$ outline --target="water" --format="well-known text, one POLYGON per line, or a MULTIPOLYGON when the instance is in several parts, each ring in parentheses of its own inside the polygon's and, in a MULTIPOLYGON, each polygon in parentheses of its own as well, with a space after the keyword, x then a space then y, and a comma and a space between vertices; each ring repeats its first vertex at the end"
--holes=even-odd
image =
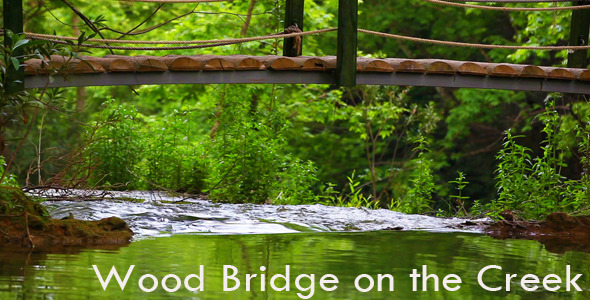
MULTIPOLYGON (((57 253, 16 252, 10 249, 0 249, 0 299, 301 299, 313 294, 312 299, 533 299, 588 299, 590 271, 589 254, 570 251, 561 255, 549 253, 538 242, 521 240, 495 240, 477 232, 453 231, 453 227, 465 220, 444 220, 379 211, 375 212, 358 209, 342 209, 319 206, 292 207, 288 206, 221 205, 199 200, 180 205, 161 203, 167 199, 157 198, 141 203, 111 201, 91 202, 56 202, 47 204, 56 215, 63 214, 70 208, 77 217, 98 218, 108 215, 119 215, 130 221, 134 230, 141 234, 127 247, 103 249, 62 249, 57 253), (203 291, 190 292, 182 286, 177 292, 167 292, 160 286, 150 293, 140 290, 139 281, 142 275, 151 274, 160 280, 169 273, 175 274, 182 280, 190 274, 200 275, 200 266, 203 266, 203 291), (441 284, 436 292, 432 278, 427 283, 427 291, 422 291, 421 279, 415 292, 410 275, 415 268, 421 274, 423 264, 427 266, 427 272, 442 277, 455 273, 461 280, 457 291, 446 291, 441 284), (518 281, 527 272, 541 277, 553 273, 564 278, 559 292, 545 291, 542 286, 536 291, 525 291, 518 281), (393 291, 389 290, 389 281, 383 280, 382 291, 378 291, 376 282, 373 290, 363 293, 354 286, 355 278, 362 274, 377 278, 378 274, 390 274, 393 278, 393 291), (123 278, 131 265, 135 265, 123 292, 113 279, 104 292, 94 270, 94 264, 105 278, 114 265, 123 278), (241 286, 233 291, 224 291, 223 265, 233 265, 237 270, 241 286), (289 265, 290 291, 275 291, 267 280, 277 274, 285 274, 289 265), (565 291, 566 266, 571 265, 571 272, 583 274, 577 282, 583 292, 565 291), (491 264, 499 266, 502 270, 491 269, 483 275, 484 283, 490 287, 503 286, 503 291, 493 292, 484 290, 477 282, 478 271, 491 264), (334 290, 325 292, 320 285, 320 276, 331 274, 339 280, 334 290), (305 290, 311 285, 309 277, 301 279, 298 289, 295 280, 301 274, 314 274, 313 290, 305 290), (510 285, 510 292, 506 291, 504 273, 519 274, 510 285), (405 227, 405 231, 367 231, 385 227, 405 227), (245 273, 257 275, 246 292, 245 273), (259 279, 263 273, 266 278, 264 290, 259 279), (419 227, 429 231, 416 231, 419 227)), ((166 281, 169 288, 176 286, 174 277, 166 281)), ((199 285, 199 279, 193 278, 188 283, 195 287, 199 285)), ((149 278, 144 281, 146 289, 152 287, 153 283, 149 278)), ((368 279, 363 278, 360 288, 367 288, 368 279)), ((282 288, 286 282, 279 278, 275 284, 282 288)), ((234 281, 227 281, 231 288, 234 281)))
MULTIPOLYGON (((418 215, 408 215, 384 209, 375 210, 317 205, 266 205, 244 204, 223 204, 197 199, 185 199, 177 197, 170 197, 160 193, 144 192, 109 192, 107 196, 113 200, 107 201, 49 201, 44 204, 55 218, 67 217, 71 213, 77 219, 96 220, 116 215, 129 222, 137 240, 145 237, 166 236, 177 234, 197 233, 202 234, 277 234, 303 232, 358 231, 372 231, 388 229, 405 230, 458 231, 467 220, 458 218, 444 219, 418 215), (141 199, 141 203, 130 201, 130 199, 141 199), (184 204, 172 204, 181 200, 184 204), (115 200, 123 198, 127 200, 115 200)), ((79 194, 86 191, 73 191, 79 194)), ((478 228, 466 229, 472 231, 478 228)), ((487 221, 483 219, 475 222, 487 221)))

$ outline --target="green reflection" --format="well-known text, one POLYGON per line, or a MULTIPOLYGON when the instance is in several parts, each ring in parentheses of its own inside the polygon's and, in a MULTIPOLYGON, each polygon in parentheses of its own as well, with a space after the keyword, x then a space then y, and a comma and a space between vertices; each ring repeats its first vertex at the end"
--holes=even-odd
MULTIPOLYGON (((539 244, 533 241, 515 240, 499 241, 478 234, 411 232, 368 232, 364 233, 312 233, 269 235, 182 235, 138 241, 118 250, 87 250, 64 254, 12 253, 0 251, 0 299, 279 299, 299 299, 295 279, 299 274, 315 274, 314 299, 390 299, 394 298, 455 299, 491 299, 499 297, 513 299, 541 299, 561 298, 586 299, 590 285, 588 254, 571 252, 561 255, 549 253, 539 244), (584 292, 551 292, 540 289, 534 292, 523 291, 518 281, 523 274, 530 273, 543 277, 551 272, 564 277, 566 265, 572 265, 572 272, 585 274, 577 282, 584 292), (160 287, 149 294, 140 290, 138 280, 144 274, 152 274, 161 280, 166 274, 173 273, 183 279, 191 273, 199 274, 199 265, 204 265, 204 292, 191 292, 182 287, 175 293, 167 292, 160 287), (421 270, 423 265, 427 265, 429 274, 436 274, 441 279, 448 274, 456 274, 462 278, 461 288, 456 292, 443 291, 435 292, 431 279, 425 292, 420 285, 417 292, 412 291, 412 281, 409 275, 413 269, 421 270), (392 274, 394 278, 394 292, 388 291, 388 281, 384 282, 384 291, 378 293, 376 285, 373 291, 362 293, 354 288, 354 278, 361 274, 368 274, 376 278, 378 274, 392 274), (512 283, 510 292, 488 292, 477 284, 477 272, 490 264, 500 265, 504 270, 491 270, 485 274, 485 283, 491 287, 504 285, 505 273, 520 274, 512 283), (91 265, 97 265, 104 278, 115 265, 123 278, 130 265, 136 265, 124 291, 120 289, 114 277, 104 292, 91 265), (232 292, 223 292, 223 265, 232 265, 239 269, 240 288, 232 292), (276 274, 285 274, 285 265, 290 265, 290 292, 276 292, 269 287, 268 279, 276 274), (318 281, 323 274, 334 274, 340 280, 337 289, 331 292, 322 291, 318 281), (258 274, 252 281, 251 292, 245 291, 245 273, 258 274), (260 277, 264 273, 266 290, 262 291, 260 277)), ((309 279, 301 280, 301 287, 309 287, 309 279)), ((152 281, 148 278, 144 284, 148 288, 152 286, 152 281)), ((281 288, 286 283, 279 279, 276 284, 281 288)), ((176 280, 170 279, 167 286, 173 287, 176 280)), ((197 286, 197 279, 191 279, 191 285, 197 286)), ((307 296, 310 291, 300 292, 307 296)), ((367 280, 361 282, 366 288, 367 280)))

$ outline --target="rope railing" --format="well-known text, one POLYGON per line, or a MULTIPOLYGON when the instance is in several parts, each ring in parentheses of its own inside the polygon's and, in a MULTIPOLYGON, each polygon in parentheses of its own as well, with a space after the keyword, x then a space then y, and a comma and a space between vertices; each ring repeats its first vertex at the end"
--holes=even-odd
MULTIPOLYGON (((93 39, 89 39, 88 42, 92 42, 108 44, 116 43, 139 44, 146 44, 150 45, 159 44, 192 44, 186 46, 164 47, 130 47, 120 46, 100 45, 83 43, 78 46, 90 48, 108 49, 117 50, 182 50, 203 48, 236 44, 248 42, 272 39, 278 39, 302 36, 337 31, 337 27, 303 32, 283 33, 272 34, 263 36, 249 37, 230 39, 202 40, 180 41, 148 41, 126 40, 93 39)), ((61 44, 71 44, 72 41, 77 41, 78 39, 74 37, 61 36, 32 33, 24 33, 27 37, 32 39, 48 41, 61 44)))
MULTIPOLYGON (((229 45, 262 40, 287 38, 301 36, 318 34, 337 31, 337 27, 303 32, 285 33, 280 33, 261 36, 230 39, 201 40, 179 41, 151 41, 96 39, 89 39, 88 42, 110 44, 117 43, 158 45, 171 44, 182 44, 187 46, 163 47, 165 46, 151 47, 131 47, 89 44, 85 43, 81 44, 82 47, 119 50, 177 50, 194 49, 229 45)), ((590 45, 580 46, 533 46, 511 45, 501 45, 474 43, 447 41, 414 37, 402 35, 386 33, 364 29, 358 29, 358 32, 383 37, 414 42, 459 47, 466 47, 482 49, 499 49, 522 50, 543 50, 550 51, 573 50, 579 50, 590 49, 590 45)), ((70 44, 74 41, 78 41, 76 37, 58 36, 34 33, 25 33, 26 36, 32 39, 49 41, 62 44, 70 44)))
MULTIPOLYGON (((180 40, 159 40, 153 41, 131 40, 109 39, 89 39, 85 42, 99 43, 112 44, 134 44, 157 45, 165 45, 183 44, 187 45, 192 44, 208 44, 221 43, 231 41, 244 42, 255 41, 263 39, 266 39, 267 36, 260 36, 258 37, 250 37, 234 39, 222 39, 200 40, 188 40, 184 41, 180 40)), ((69 41, 77 41, 79 38, 68 36, 50 35, 46 34, 30 33, 24 34, 29 38, 42 40, 45 39, 51 39, 69 41)), ((280 35, 281 33, 272 35, 280 35)))
POLYGON ((486 10, 505 11, 558 11, 573 10, 590 9, 590 5, 567 6, 543 7, 516 7, 494 6, 490 6, 469 4, 453 2, 451 2, 448 0, 443 1, 441 0, 421 0, 424 1, 444 5, 458 7, 470 8, 486 10))
POLYGON ((579 50, 590 49, 590 45, 580 46, 530 46, 508 45, 499 45, 487 44, 471 43, 447 41, 438 40, 413 37, 408 36, 385 33, 363 29, 358 29, 358 32, 384 37, 415 42, 458 47, 466 47, 482 49, 500 49, 523 50, 545 50, 550 51, 573 50, 579 50))

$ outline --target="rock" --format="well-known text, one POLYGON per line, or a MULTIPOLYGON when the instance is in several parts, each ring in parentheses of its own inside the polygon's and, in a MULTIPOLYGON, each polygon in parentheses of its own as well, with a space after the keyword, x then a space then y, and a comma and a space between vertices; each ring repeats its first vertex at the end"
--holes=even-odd
POLYGON ((577 251, 590 252, 590 216, 574 217, 567 214, 558 212, 548 215, 545 221, 529 221, 503 220, 487 225, 484 229, 485 233, 494 238, 503 239, 511 238, 536 240, 543 244, 548 251, 556 253, 563 253, 567 251, 577 251))

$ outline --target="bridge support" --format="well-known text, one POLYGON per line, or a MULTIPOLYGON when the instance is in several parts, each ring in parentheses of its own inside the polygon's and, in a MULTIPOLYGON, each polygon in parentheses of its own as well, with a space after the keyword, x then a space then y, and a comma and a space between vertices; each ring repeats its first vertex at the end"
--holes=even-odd
MULTIPOLYGON (((284 25, 285 29, 291 26, 296 25, 301 30, 303 30, 304 4, 304 0, 287 0, 286 3, 285 18, 284 25)), ((284 45, 283 54, 285 56, 291 57, 302 56, 302 43, 303 35, 298 38, 285 38, 283 45, 284 45)))
MULTIPOLYGON (((85 74, 73 74, 67 77, 59 76, 54 76, 54 80, 50 82, 48 75, 37 75, 27 76, 26 88, 61 87, 138 85, 185 84, 328 84, 333 85, 338 83, 331 72, 321 71, 287 71, 258 70, 254 71, 200 71, 190 72, 186 71, 178 72, 124 72, 85 74)), ((457 74, 428 74, 397 72, 393 73, 379 72, 358 72, 356 80, 358 84, 367 85, 427 86, 462 88, 500 89, 541 92, 557 92, 575 94, 590 94, 590 81, 537 78, 518 78, 499 76, 480 76, 457 74)))
MULTIPOLYGON (((590 9, 584 9, 572 11, 569 46, 577 46, 588 45, 588 41, 590 37, 590 9)), ((568 67, 573 68, 587 68, 588 62, 587 58, 588 54, 588 50, 577 50, 569 53, 568 58, 568 67)), ((590 1, 578 1, 573 3, 575 5, 583 5, 590 4, 590 1)))
POLYGON ((339 0, 338 23, 337 57, 336 80, 340 86, 356 86, 357 48, 358 11, 358 0, 339 0))
MULTIPOLYGON (((7 48, 14 44, 8 36, 8 30, 19 34, 24 32, 23 25, 23 5, 22 0, 3 0, 3 11, 4 33, 4 47, 7 48)), ((24 89, 24 67, 19 67, 17 71, 12 67, 7 68, 7 74, 5 90, 8 93, 18 92, 24 89)), ((22 56, 25 53, 21 50, 18 50, 11 54, 14 57, 22 56)))

